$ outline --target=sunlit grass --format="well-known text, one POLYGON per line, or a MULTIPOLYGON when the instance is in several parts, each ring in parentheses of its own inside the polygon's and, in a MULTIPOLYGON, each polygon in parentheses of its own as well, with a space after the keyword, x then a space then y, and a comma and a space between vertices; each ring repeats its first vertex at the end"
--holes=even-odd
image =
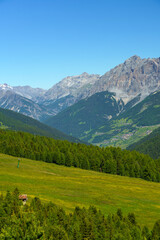
POLYGON ((129 212, 135 212, 138 221, 141 225, 145 224, 151 227, 157 219, 160 219, 160 184, 146 181, 139 179, 119 176, 78 169, 72 167, 70 168, 65 167, 38 161, 34 161, 25 159, 21 160, 19 169, 17 168, 18 158, 11 157, 0 153, 0 191, 5 193, 7 189, 12 191, 17 186, 21 193, 26 193, 30 199, 35 196, 39 197, 44 201, 51 201, 58 205, 63 207, 68 211, 72 211, 75 206, 83 206, 87 207, 91 205, 95 205, 105 214, 116 212, 117 208, 121 208, 125 214, 129 212))

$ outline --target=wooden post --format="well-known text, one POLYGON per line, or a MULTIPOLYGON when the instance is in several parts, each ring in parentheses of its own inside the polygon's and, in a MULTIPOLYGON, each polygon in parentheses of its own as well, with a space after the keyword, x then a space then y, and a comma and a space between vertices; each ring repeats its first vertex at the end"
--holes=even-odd
POLYGON ((20 159, 18 159, 18 163, 17 168, 19 168, 20 159))

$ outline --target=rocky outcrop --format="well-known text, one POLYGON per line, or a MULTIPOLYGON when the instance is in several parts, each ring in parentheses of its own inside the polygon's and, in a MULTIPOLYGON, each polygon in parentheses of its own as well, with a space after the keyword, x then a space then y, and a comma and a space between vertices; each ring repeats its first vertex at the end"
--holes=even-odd
POLYGON ((48 90, 42 97, 38 98, 37 99, 39 103, 44 105, 48 108, 53 110, 54 108, 54 115, 61 111, 62 110, 84 98, 85 95, 84 92, 87 92, 87 96, 89 91, 89 90, 95 83, 100 77, 100 75, 96 74, 89 74, 85 72, 80 75, 74 76, 69 76, 63 79, 58 83, 48 90))
POLYGON ((51 88, 45 93, 43 97, 43 101, 46 100, 55 100, 71 95, 76 97, 78 93, 79 89, 85 88, 88 84, 90 86, 92 85, 99 79, 100 75, 90 74, 89 74, 85 72, 83 74, 75 76, 69 76, 63 79, 58 83, 51 88))

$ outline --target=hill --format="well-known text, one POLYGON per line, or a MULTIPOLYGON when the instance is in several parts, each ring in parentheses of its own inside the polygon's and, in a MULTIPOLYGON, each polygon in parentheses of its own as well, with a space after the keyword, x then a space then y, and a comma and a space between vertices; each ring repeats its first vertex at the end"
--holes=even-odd
POLYGON ((155 159, 160 158, 160 128, 155 129, 152 133, 147 136, 143 138, 139 141, 127 147, 128 150, 135 150, 142 153, 150 155, 153 159, 155 159))
POLYGON ((103 148, 97 147, 92 145, 88 146, 84 144, 76 143, 72 143, 68 141, 55 140, 51 138, 36 136, 28 133, 8 131, 0 130, 0 152, 14 156, 21 157, 30 158, 34 160, 39 160, 51 163, 55 163, 60 165, 64 165, 69 167, 72 166, 84 169, 92 170, 100 172, 115 174, 125 176, 135 177, 144 179, 150 181, 160 182, 160 160, 154 160, 147 155, 141 154, 135 151, 132 152, 125 150, 122 151, 120 148, 110 147, 103 148))
POLYGON ((30 202, 34 196, 39 197, 45 202, 51 201, 61 207, 64 207, 67 212, 72 212, 75 206, 88 207, 91 205, 95 205, 99 209, 106 215, 117 212, 117 208, 121 208, 125 215, 129 212, 134 212, 140 225, 147 225, 148 227, 152 227, 155 221, 160 218, 159 204, 160 192, 159 183, 154 183, 138 179, 126 177, 83 170, 71 167, 70 168, 47 163, 39 161, 34 161, 26 159, 21 159, 19 168, 17 168, 17 157, 13 157, 2 154, 0 154, 0 180, 1 192, 5 192, 9 190, 13 191, 17 186, 21 193, 27 194, 30 202))
POLYGON ((116 94, 105 91, 106 92, 97 93, 86 99, 82 100, 61 112, 55 116, 52 117, 43 122, 52 127, 54 126, 56 128, 66 133, 66 134, 80 138, 82 138, 93 129, 95 129, 100 126, 104 124, 109 120, 117 115, 123 108, 124 104, 122 100, 120 100, 116 101, 115 95, 116 94))
POLYGON ((109 145, 118 146, 125 148, 130 145, 144 137, 150 133, 159 126, 160 122, 160 110, 159 112, 160 104, 159 106, 160 98, 160 91, 156 91, 137 104, 132 106, 131 101, 125 106, 126 110, 121 113, 116 117, 110 120, 110 121, 96 129, 93 129, 81 139, 82 139, 91 143, 103 146, 109 145), (132 107, 127 106, 131 104, 132 107))
POLYGON ((19 113, 17 113, 13 111, 0 108, 0 128, 5 129, 9 129, 17 131, 22 131, 31 133, 36 135, 40 135, 54 138, 55 139, 59 139, 71 141, 75 142, 79 142, 79 140, 72 137, 68 136, 60 131, 54 128, 52 128, 34 119, 23 115, 19 113))

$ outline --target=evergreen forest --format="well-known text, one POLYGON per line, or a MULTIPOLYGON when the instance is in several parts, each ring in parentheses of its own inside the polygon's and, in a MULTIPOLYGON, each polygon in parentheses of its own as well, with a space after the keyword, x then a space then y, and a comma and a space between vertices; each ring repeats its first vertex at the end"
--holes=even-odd
POLYGON ((125 176, 140 178, 150 181, 160 182, 160 159, 154 160, 148 155, 141 154, 135 151, 121 150, 120 148, 110 147, 103 147, 101 148, 97 146, 81 144, 79 143, 72 143, 67 141, 55 140, 54 139, 42 136, 38 136, 27 133, 21 132, 16 132, 4 130, 0 130, 0 152, 6 154, 18 157, 28 158, 34 160, 38 160, 56 164, 63 165, 70 167, 72 166, 84 169, 125 176))
POLYGON ((129 146, 127 149, 132 150, 134 149, 139 152, 142 153, 150 155, 153 159, 160 158, 160 128, 156 128, 152 133, 147 136, 143 138, 139 141, 129 146))
POLYGON ((1 195, 0 198, 0 240, 13 239, 35 240, 39 239, 62 240, 127 240, 158 240, 160 235, 160 220, 156 221, 151 232, 145 225, 142 229, 137 222, 134 213, 129 213, 125 217, 120 209, 119 208, 115 214, 110 214, 106 217, 97 209, 93 205, 88 208, 89 209, 76 207, 73 213, 66 214, 64 210, 51 202, 47 203, 42 203, 40 199, 36 197, 29 203, 24 206, 19 198, 19 192, 17 187, 12 193, 8 191, 5 196, 1 195))

